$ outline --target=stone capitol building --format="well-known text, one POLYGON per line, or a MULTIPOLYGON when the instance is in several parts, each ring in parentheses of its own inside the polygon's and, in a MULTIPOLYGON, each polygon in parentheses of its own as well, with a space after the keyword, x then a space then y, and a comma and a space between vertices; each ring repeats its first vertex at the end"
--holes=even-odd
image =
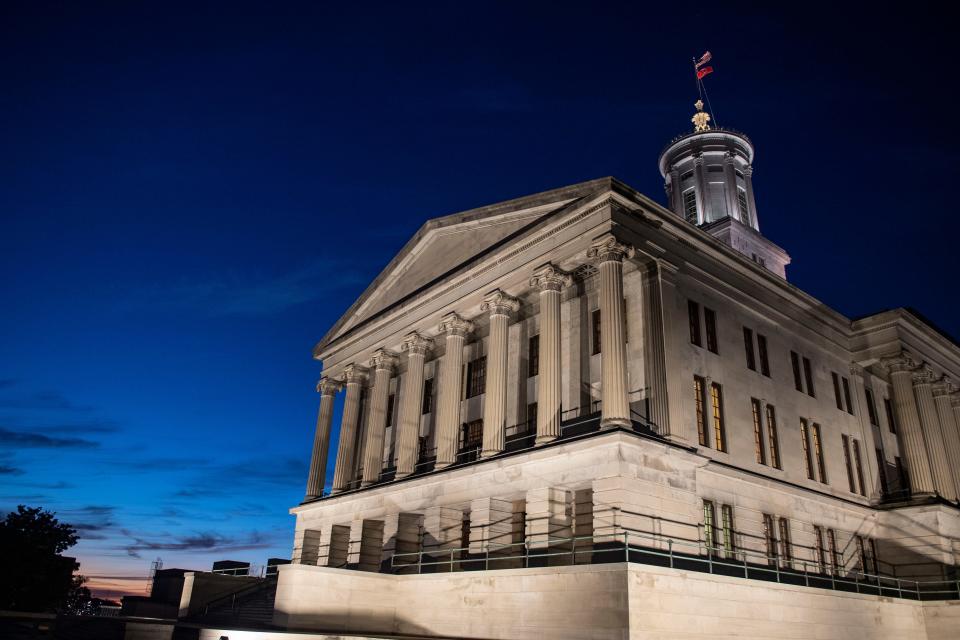
POLYGON ((788 252, 763 235, 754 182, 754 146, 744 133, 714 127, 699 101, 691 131, 670 141, 657 160, 667 194, 666 207, 613 178, 598 179, 427 221, 317 344, 319 409, 305 500, 290 510, 297 517, 292 563, 279 568, 272 619, 277 638, 296 630, 313 637, 560 638, 960 638, 960 345, 907 307, 849 319, 788 282, 788 252), (332 485, 324 483, 335 450, 332 485))

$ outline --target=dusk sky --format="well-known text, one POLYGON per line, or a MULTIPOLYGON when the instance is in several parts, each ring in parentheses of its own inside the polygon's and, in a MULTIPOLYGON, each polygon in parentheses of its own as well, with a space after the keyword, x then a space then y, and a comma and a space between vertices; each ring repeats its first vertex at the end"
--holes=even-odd
POLYGON ((717 122, 748 134, 757 148, 754 179, 761 230, 791 254, 788 280, 846 315, 912 305, 947 333, 960 336, 957 97, 954 24, 932 13, 874 11, 804 3, 782 15, 744 4, 544 3, 102 3, 5 2, 0 7, 0 499, 4 514, 20 503, 48 508, 80 529, 82 541, 73 551, 98 594, 143 593, 151 561, 161 556, 165 567, 208 569, 215 559, 264 560, 291 555, 294 519, 286 512, 303 498, 318 401, 314 386, 321 370, 310 349, 426 219, 607 175, 616 176, 660 203, 665 199, 656 156, 672 137, 689 130, 696 92, 690 59, 710 49, 715 73, 706 79, 717 122))

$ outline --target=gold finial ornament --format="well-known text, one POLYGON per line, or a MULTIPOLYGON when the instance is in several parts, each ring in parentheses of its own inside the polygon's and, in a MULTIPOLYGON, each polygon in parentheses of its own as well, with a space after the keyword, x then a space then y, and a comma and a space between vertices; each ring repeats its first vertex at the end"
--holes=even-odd
POLYGON ((704 102, 698 99, 698 100, 695 104, 697 111, 694 115, 691 120, 694 125, 695 132, 702 132, 710 130, 709 120, 711 120, 711 116, 707 113, 703 111, 704 102))

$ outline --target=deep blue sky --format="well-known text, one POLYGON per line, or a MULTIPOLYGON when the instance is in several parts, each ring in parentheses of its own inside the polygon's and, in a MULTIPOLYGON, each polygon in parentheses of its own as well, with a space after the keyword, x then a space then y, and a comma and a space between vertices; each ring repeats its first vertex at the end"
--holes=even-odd
MULTIPOLYGON (((0 6, 0 506, 41 505, 82 526, 83 542, 75 549, 89 576, 143 577, 157 555, 169 566, 205 568, 218 557, 262 561, 290 553, 293 519, 286 512, 303 494, 317 402, 312 346, 425 219, 610 174, 663 202, 656 157, 668 139, 687 130, 696 94, 689 60, 709 48, 715 56, 709 90, 720 124, 747 132, 758 148, 754 175, 762 230, 792 254, 789 280, 849 316, 911 304, 952 334, 960 334, 957 287, 957 128, 953 26, 933 11, 889 12, 803 4, 785 13, 740 4, 649 8, 638 3, 528 4, 124 3, 10 2, 0 6)), ((137 590, 143 583, 97 578, 96 583, 137 590)))

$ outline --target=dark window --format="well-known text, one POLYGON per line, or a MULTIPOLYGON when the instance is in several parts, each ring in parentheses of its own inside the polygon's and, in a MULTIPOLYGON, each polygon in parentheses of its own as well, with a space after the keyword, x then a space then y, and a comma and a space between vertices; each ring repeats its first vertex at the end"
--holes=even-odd
POLYGON ((694 385, 695 399, 696 415, 699 443, 702 446, 709 446, 707 436, 706 409, 706 398, 705 379, 699 376, 694 376, 694 385))
POLYGON ((858 481, 859 491, 860 495, 865 496, 866 494, 860 449, 858 440, 852 438, 852 445, 856 474, 858 481))
POLYGON ((877 447, 876 454, 878 465, 880 486, 882 495, 885 495, 889 493, 889 488, 886 473, 886 465, 883 453, 881 449, 877 447))
POLYGON ((781 555, 784 565, 789 566, 792 560, 792 548, 790 532, 789 519, 781 517, 779 520, 779 528, 781 548, 781 555))
POLYGON ((870 424, 875 426, 879 426, 877 411, 875 403, 875 399, 871 389, 869 388, 865 388, 865 394, 870 424))
POLYGON ((688 301, 688 310, 690 330, 690 342, 697 346, 702 346, 701 330, 699 304, 693 301, 688 301))
POLYGON ((715 527, 715 513, 713 501, 703 500, 704 530, 704 540, 708 554, 713 554, 716 546, 715 527))
POLYGON ((743 330, 745 351, 746 355, 746 362, 748 369, 756 371, 756 362, 754 346, 753 333, 751 329, 744 327, 743 330))
POLYGON ((815 480, 810 448, 810 441, 807 422, 804 418, 800 418, 800 429, 805 468, 808 479, 815 480))
POLYGON ((842 561, 838 549, 835 532, 833 529, 827 529, 827 538, 829 547, 831 571, 836 575, 842 567, 842 561))
POLYGON ((897 432, 897 426, 895 416, 893 409, 892 404, 889 398, 884 398, 884 405, 886 417, 887 418, 889 431, 894 434, 898 433, 897 432))
POLYGON ((433 377, 424 381, 423 395, 422 410, 422 414, 426 414, 431 413, 433 398, 433 377))
POLYGON ((763 514, 764 534, 766 545, 766 554, 768 557, 768 563, 772 565, 775 564, 778 556, 778 549, 775 525, 773 516, 769 514, 763 514))
POLYGON ((758 351, 760 360, 760 368, 762 375, 770 377, 770 371, 768 355, 767 342, 766 337, 760 334, 757 334, 758 351))
POLYGON ((835 396, 836 405, 838 410, 843 410, 843 404, 841 396, 840 381, 839 375, 835 372, 831 372, 832 379, 835 396))
POLYGON ((777 469, 782 469, 781 465, 775 409, 773 405, 767 404, 766 411, 768 438, 770 450, 770 462, 773 467, 777 469))
POLYGON ((800 359, 797 353, 791 350, 790 355, 796 390, 803 392, 803 385, 801 376, 800 359))
POLYGON ((528 373, 529 377, 537 376, 539 372, 539 335, 529 337, 528 346, 528 373))
POLYGON ((849 489, 852 493, 857 493, 851 458, 850 449, 850 445, 848 436, 844 434, 842 437, 842 444, 845 467, 848 479, 849 489))
POLYGON ((716 315, 714 311, 708 308, 704 307, 704 315, 706 334, 706 345, 708 350, 713 353, 718 353, 718 346, 716 320, 716 315))
POLYGON ((854 413, 852 405, 850 388, 848 379, 846 377, 842 377, 843 395, 844 395, 845 405, 847 413, 853 415, 854 413))
POLYGON ((468 363, 467 368, 467 398, 474 397, 485 393, 486 373, 486 355, 468 363))
POLYGON ((860 573, 866 573, 868 565, 864 541, 863 537, 860 534, 855 535, 855 539, 857 558, 857 568, 860 573))
POLYGON ((755 449, 755 459, 758 464, 766 464, 765 448, 763 442, 763 429, 762 406, 760 400, 753 398, 751 400, 754 433, 755 449))
POLYGON ((538 414, 538 403, 534 402, 527 405, 527 424, 530 429, 535 430, 537 422, 538 414))
POLYGON ((683 202, 684 216, 687 221, 693 224, 698 224, 698 218, 696 196, 693 188, 683 192, 683 202))
POLYGON ((386 414, 386 426, 392 426, 394 423, 394 414, 395 398, 395 394, 390 394, 388 398, 386 414))
POLYGON ((815 552, 815 558, 820 574, 826 574, 827 572, 826 549, 824 543, 823 531, 821 527, 817 525, 814 525, 815 541, 816 545, 815 552))
POLYGON ((483 419, 478 419, 462 425, 461 446, 462 450, 474 449, 480 446, 482 441, 482 435, 483 419))
POLYGON ((815 397, 815 391, 811 364, 809 359, 805 357, 802 357, 803 363, 804 375, 807 387, 806 391, 809 396, 815 397))
POLYGON ((897 456, 894 461, 899 485, 899 490, 905 494, 910 494, 911 490, 909 478, 907 471, 902 462, 901 458, 897 456))
POLYGON ((816 459, 820 482, 826 484, 827 480, 825 470, 825 465, 823 449, 823 442, 820 425, 815 422, 812 426, 812 431, 815 459, 816 459))
POLYGON ((601 312, 599 308, 592 312, 592 349, 591 353, 594 355, 601 353, 601 312))
POLYGON ((717 450, 723 452, 727 452, 723 411, 722 389, 720 384, 715 382, 711 384, 711 404, 713 415, 713 421, 715 440, 715 445, 717 450))
POLYGON ((728 558, 735 558, 734 522, 733 519, 732 506, 726 504, 721 506, 721 510, 724 554, 728 558))

